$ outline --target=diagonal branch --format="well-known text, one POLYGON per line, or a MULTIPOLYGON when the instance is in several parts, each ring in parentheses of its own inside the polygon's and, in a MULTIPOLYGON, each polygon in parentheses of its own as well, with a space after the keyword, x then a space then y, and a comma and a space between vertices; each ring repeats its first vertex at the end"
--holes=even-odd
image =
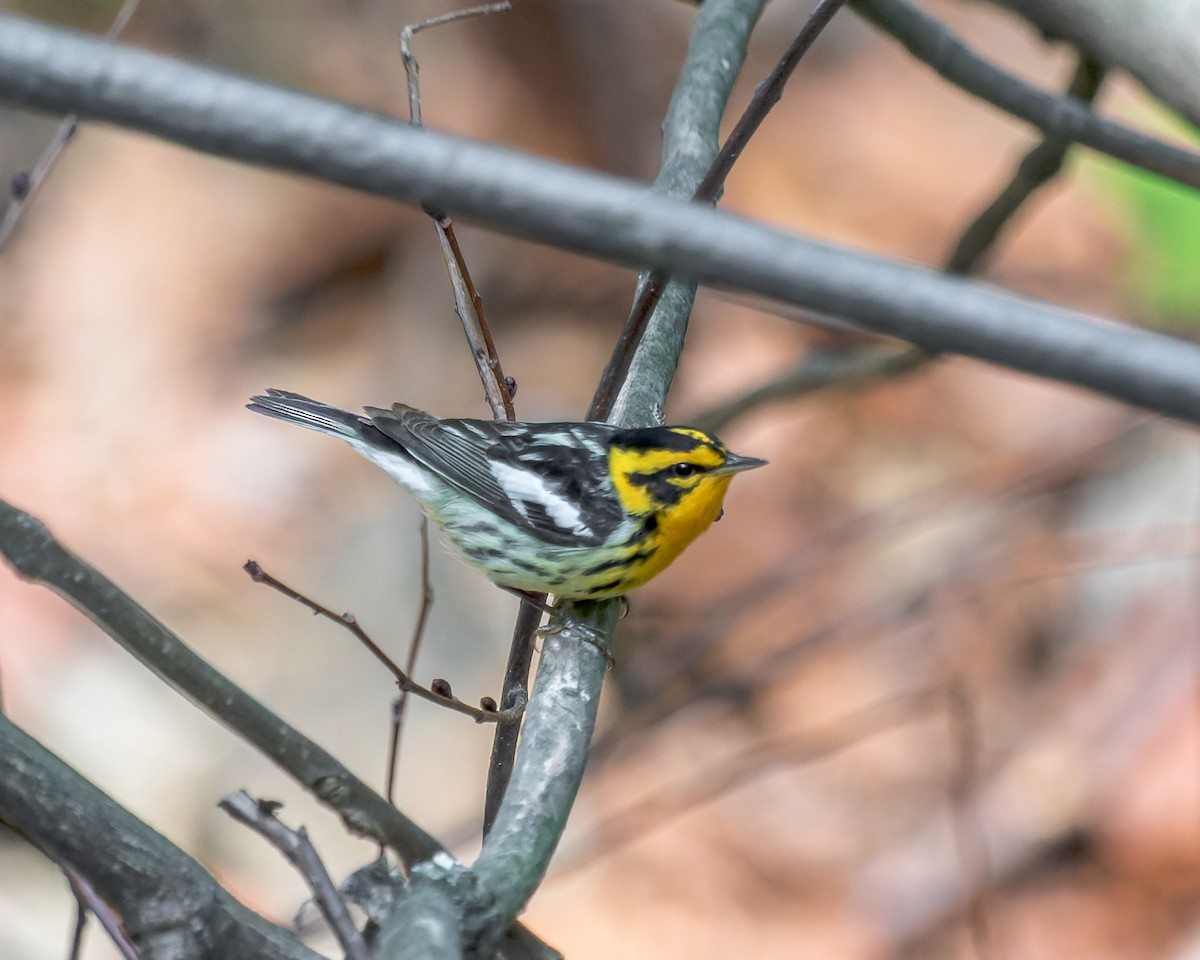
POLYGON ((1080 99, 1049 94, 1004 71, 973 52, 945 26, 903 0, 851 0, 855 11, 904 45, 908 52, 937 71, 940 76, 967 92, 1032 125, 1055 138, 1078 142, 1129 164, 1194 187, 1200 187, 1200 155, 1165 143, 1123 125, 1098 116, 1080 99))
POLYGON ((257 800, 244 790, 239 790, 223 798, 218 805, 237 820, 258 833, 284 855, 299 871, 312 891, 317 907, 344 950, 347 960, 368 960, 367 947, 360 932, 354 924, 346 905, 303 826, 295 831, 283 824, 275 815, 275 806, 269 802, 257 800))
POLYGON ((406 863, 427 859, 442 850, 441 845, 383 799, 322 748, 296 731, 208 664, 161 623, 97 571, 65 549, 38 519, 0 500, 0 552, 23 578, 46 586, 71 603, 159 677, 261 751, 321 801, 338 812, 350 830, 390 845, 406 863))
POLYGON ((130 813, 0 714, 0 818, 34 840, 55 861, 78 874, 119 915, 126 933, 144 960, 206 960, 214 956, 269 960, 321 960, 318 954, 237 902, 192 858, 130 813))
MULTIPOLYGON (((0 553, 22 578, 44 585, 68 601, 163 680, 258 749, 321 802, 339 814, 350 831, 391 847, 409 867, 425 861, 454 862, 439 843, 354 775, 333 756, 279 718, 214 669, 155 618, 93 568, 66 550, 40 521, 0 500, 0 553)), ((530 956, 542 948, 528 932, 517 931, 530 956)), ((0 794, 5 784, 22 782, 4 778, 5 750, 0 742, 0 794)), ((4 798, 0 795, 0 817, 21 828, 20 820, 5 816, 4 798)), ((27 829, 28 835, 41 839, 39 832, 27 829)), ((79 841, 86 842, 91 833, 84 831, 79 841)), ((62 862, 75 865, 64 856, 62 862)))

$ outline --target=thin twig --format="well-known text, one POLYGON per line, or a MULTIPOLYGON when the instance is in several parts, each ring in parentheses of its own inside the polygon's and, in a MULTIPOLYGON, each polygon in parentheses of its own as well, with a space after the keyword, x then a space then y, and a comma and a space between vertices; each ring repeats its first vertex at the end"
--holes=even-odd
MULTIPOLYGON (((966 229, 961 236, 945 267, 946 271, 953 274, 964 275, 972 271, 982 257, 994 244, 1001 231, 1032 194, 1060 172, 1067 153, 1075 144, 1069 137, 1049 133, 1041 142, 1022 158, 1010 181, 966 229)), ((1105 75, 1103 66, 1084 55, 1079 61, 1065 95, 1086 104, 1092 104, 1100 89, 1105 75)))
POLYGON ((419 80, 419 65, 411 50, 411 40, 416 33, 449 23, 490 14, 511 11, 511 2, 503 2, 476 6, 439 15, 418 23, 406 25, 400 33, 400 44, 402 57, 406 73, 410 112, 410 122, 415 126, 422 126, 419 80))
POLYGON ((832 387, 857 386, 885 378, 897 377, 919 368, 929 360, 930 355, 917 348, 891 348, 872 345, 845 349, 808 350, 796 366, 778 378, 713 407, 688 420, 701 429, 716 433, 734 419, 767 403, 789 400, 832 387))
MULTIPOLYGON (((797 366, 780 377, 706 411, 691 420, 698 427, 715 432, 735 418, 763 404, 796 398, 829 387, 855 387, 886 377, 910 374, 938 356, 918 347, 886 348, 873 345, 807 353, 797 366)), ((1066 155, 1075 142, 1068 137, 1049 134, 1021 160, 1008 184, 962 233, 943 270, 961 276, 973 272, 997 240, 1004 227, 1033 193, 1060 172, 1066 155)), ((1065 95, 1090 104, 1098 93, 1104 77, 1103 67, 1086 57, 1081 57, 1065 95)))
MULTIPOLYGON (((433 593, 430 580, 428 518, 422 514, 419 526, 421 563, 420 568, 421 600, 409 647, 409 653, 404 671, 410 676, 414 675, 417 657, 424 635, 428 617, 433 601, 433 593)), ((394 802, 394 790, 398 767, 401 730, 408 700, 409 691, 403 689, 393 704, 388 753, 385 794, 389 802, 394 802)))
POLYGON ((998 956, 991 928, 986 893, 990 886, 992 873, 986 837, 973 798, 979 786, 979 738, 978 723, 966 684, 961 676, 953 676, 946 690, 947 713, 955 759, 954 771, 948 786, 954 839, 966 876, 965 887, 972 892, 967 903, 968 924, 978 960, 990 960, 998 956))
POLYGON ((1084 103, 1049 94, 996 67, 970 49, 943 24, 903 0, 851 0, 855 11, 901 43, 913 56, 929 65, 948 82, 1053 136, 1066 137, 1129 164, 1194 187, 1200 187, 1200 154, 1157 140, 1131 128, 1095 115, 1084 103))
MULTIPOLYGON (((72 113, 62 119, 54 135, 31 171, 18 174, 10 183, 10 200, 0 224, 0 250, 4 247, 16 228, 21 218, 46 180, 51 170, 74 137, 78 127, 78 116, 72 113)), ((104 41, 112 42, 120 36, 140 4, 140 0, 125 0, 110 26, 103 36, 104 41)))
POLYGON ((797 35, 773 69, 757 87, 750 101, 723 145, 716 159, 696 190, 695 199, 702 201, 715 201, 722 191, 727 176, 751 138, 755 134, 770 111, 780 101, 785 86, 804 55, 847 0, 819 0, 797 35))
POLYGON ((304 827, 292 831, 274 816, 277 804, 256 800, 243 790, 225 796, 219 803, 219 807, 236 819, 259 834, 277 849, 293 864, 309 886, 316 904, 344 951, 347 960, 370 960, 367 947, 331 877, 312 844, 304 827))
MULTIPOLYGON (((502 711, 509 712, 528 699, 528 680, 534 648, 534 635, 543 613, 535 604, 522 602, 515 624, 503 685, 502 711)), ((495 729, 487 780, 483 821, 483 834, 485 838, 490 831, 511 776, 521 726, 519 713, 515 718, 500 721, 495 729)), ((547 597, 543 594, 537 596, 544 603, 547 597)))
POLYGON ((456 312, 460 319, 494 418, 500 420, 516 420, 513 399, 516 383, 505 375, 483 309, 482 299, 472 280, 449 216, 442 212, 428 211, 433 219, 453 292, 456 312))
MULTIPOLYGON (((694 192, 693 200, 706 203, 715 202, 732 167, 773 106, 779 102, 784 87, 800 60, 845 0, 820 0, 800 31, 771 72, 759 85, 733 130, 694 192)), ((666 271, 651 271, 640 285, 634 302, 592 399, 587 416, 588 420, 606 420, 611 411, 620 385, 626 377, 638 344, 665 289, 668 277, 666 271)))
POLYGON ((73 960, 79 956, 87 915, 94 915, 117 950, 125 960, 139 960, 139 951, 124 930, 121 918, 97 893, 90 882, 79 871, 68 865, 62 864, 61 868, 69 884, 77 906, 77 915, 71 955, 73 960))
POLYGON ((423 699, 471 717, 478 723, 494 723, 520 716, 524 708, 524 702, 511 711, 501 711, 472 705, 454 696, 448 683, 443 680, 434 680, 434 688, 428 688, 415 681, 386 654, 361 626, 353 614, 345 613, 339 615, 266 573, 256 561, 250 560, 242 567, 254 582, 261 583, 300 603, 314 613, 344 627, 392 674, 400 690, 410 692, 423 699))
MULTIPOLYGON (((514 420, 516 416, 512 401, 515 390, 510 379, 505 376, 483 309, 482 298, 472 281, 449 215, 440 210, 425 206, 426 211, 433 220, 454 296, 456 314, 460 319, 483 385, 486 399, 496 419, 514 420)), ((503 2, 459 10, 406 26, 400 34, 400 47, 406 73, 411 126, 423 127, 419 83, 419 65, 411 49, 411 40, 417 32, 461 20, 511 10, 511 3, 503 2)))
MULTIPOLYGON (((483 309, 482 298, 473 282, 451 220, 444 212, 426 208, 426 212, 433 218, 454 296, 456 312, 460 319, 495 419, 515 420, 515 379, 505 376, 483 309)), ((540 619, 540 610, 530 614, 530 604, 522 604, 515 625, 504 679, 499 715, 507 717, 498 723, 494 738, 485 800, 484 835, 489 831, 511 775, 524 705, 528 697, 528 681, 534 643, 534 632, 540 619)), ((418 63, 410 48, 411 37, 420 30, 467 17, 503 12, 511 9, 510 3, 505 2, 463 10, 404 28, 401 35, 401 49, 407 75, 411 124, 422 126, 418 63)), ((539 599, 543 605, 547 599, 543 593, 539 599)), ((404 712, 401 701, 397 706, 398 712, 404 712)))
POLYGON ((68 960, 80 960, 84 934, 89 913, 82 900, 77 896, 75 897, 76 909, 75 922, 68 956, 68 960))

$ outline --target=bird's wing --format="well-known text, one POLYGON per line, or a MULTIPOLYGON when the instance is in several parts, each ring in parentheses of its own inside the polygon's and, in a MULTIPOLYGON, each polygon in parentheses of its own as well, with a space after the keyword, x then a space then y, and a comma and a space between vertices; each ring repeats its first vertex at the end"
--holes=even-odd
POLYGON ((497 421, 440 419, 398 403, 391 411, 366 408, 373 424, 383 433, 399 443, 416 460, 456 488, 515 525, 549 544, 586 546, 600 544, 624 518, 624 512, 610 490, 606 445, 595 444, 595 425, 564 423, 520 424, 497 421), (575 433, 582 427, 589 434, 590 444, 575 433))

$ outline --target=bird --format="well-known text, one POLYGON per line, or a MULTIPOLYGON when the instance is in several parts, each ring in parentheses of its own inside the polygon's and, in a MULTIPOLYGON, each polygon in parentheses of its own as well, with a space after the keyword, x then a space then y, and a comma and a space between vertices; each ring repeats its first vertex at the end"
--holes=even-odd
POLYGON ((367 406, 360 415, 285 390, 269 389, 246 404, 249 410, 342 439, 405 488, 439 529, 450 549, 500 587, 527 598, 546 593, 562 599, 594 601, 622 596, 658 575, 723 513, 723 501, 733 475, 765 465, 766 460, 734 454, 719 439, 699 429, 679 426, 628 428, 601 422, 537 422, 443 419, 398 402, 388 409, 367 406))

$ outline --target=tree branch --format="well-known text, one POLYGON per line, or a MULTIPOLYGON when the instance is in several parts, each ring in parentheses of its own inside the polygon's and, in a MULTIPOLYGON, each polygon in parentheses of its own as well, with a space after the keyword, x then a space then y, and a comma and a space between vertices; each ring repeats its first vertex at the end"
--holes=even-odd
POLYGON ((352 774, 331 755, 284 722, 209 665, 161 623, 97 571, 65 549, 38 519, 0 500, 0 552, 23 578, 46 586, 73 605, 158 676, 262 752, 321 801, 338 812, 351 832, 371 837, 393 848, 407 864, 426 859, 441 851, 441 845, 352 774))
POLYGON ((310 887, 317 907, 345 952, 346 960, 368 960, 367 947, 329 873, 303 827, 293 830, 282 823, 275 815, 275 805, 257 800, 244 790, 239 790, 223 798, 218 805, 237 820, 262 836, 294 865, 310 887))
MULTIPOLYGON (((715 286, 745 290, 849 320, 873 332, 908 340, 930 351, 955 352, 1079 386, 1181 419, 1200 422, 1200 347, 1147 331, 1111 324, 928 270, 823 244, 724 212, 658 196, 644 187, 449 136, 417 130, 377 115, 9 17, 0 17, 0 99, 46 110, 75 111, 84 117, 118 123, 221 155, 287 169, 412 203, 431 202, 521 236, 643 267, 648 265, 715 286)), ((1200 158, 1177 150, 1188 159, 1200 182, 1200 158)))
MULTIPOLYGON (((546 640, 521 734, 521 744, 509 783, 473 869, 485 896, 487 916, 469 918, 485 945, 493 945, 496 934, 507 929, 542 880, 563 830, 583 776, 608 663, 608 650, 617 618, 616 601, 567 605, 573 614, 546 640)), ((699 10, 685 62, 665 121, 663 159, 652 193, 691 198, 718 154, 719 123, 744 58, 748 39, 766 0, 710 0, 699 10)), ((675 371, 696 288, 692 282, 670 280, 639 340, 608 420, 633 426, 657 422, 675 371)))
POLYGON ((1078 142, 1129 164, 1200 189, 1200 155, 1157 140, 1121 124, 1099 117, 1078 99, 1053 95, 1034 87, 995 66, 973 52, 946 27, 903 0, 851 0, 855 11, 902 43, 913 56, 931 66, 940 76, 961 89, 1032 125, 1055 138, 1078 142))
POLYGON ((292 936, 236 902, 197 862, 139 820, 0 714, 0 818, 37 842, 55 861, 79 873, 122 918, 124 929, 144 960, 206 960, 213 956, 299 960, 322 960, 292 936))
POLYGON ((609 661, 595 643, 596 633, 607 641, 617 620, 616 603, 577 605, 574 615, 564 623, 563 629, 545 639, 532 696, 527 708, 514 770, 505 796, 473 870, 487 896, 483 915, 470 918, 483 930, 503 931, 540 884, 559 840, 581 781, 596 718, 600 690, 609 661))
MULTIPOLYGON (((728 0, 700 6, 683 68, 664 121, 661 165, 652 189, 656 195, 683 200, 693 199, 718 158, 720 121, 744 59, 749 36, 767 0, 728 0)), ((662 423, 667 392, 676 370, 696 292, 696 282, 690 278, 660 276, 652 269, 640 276, 638 293, 616 354, 604 374, 613 381, 599 386, 591 413, 610 422, 637 427, 662 423), (611 404, 604 396, 607 389, 611 404)))
POLYGON ((1200 17, 1195 4, 1176 0, 991 0, 1024 17, 1046 36, 1072 44, 1106 65, 1120 68, 1130 73, 1153 94, 1196 125, 1200 127, 1200 64, 1195 53, 1200 47, 1200 17))

